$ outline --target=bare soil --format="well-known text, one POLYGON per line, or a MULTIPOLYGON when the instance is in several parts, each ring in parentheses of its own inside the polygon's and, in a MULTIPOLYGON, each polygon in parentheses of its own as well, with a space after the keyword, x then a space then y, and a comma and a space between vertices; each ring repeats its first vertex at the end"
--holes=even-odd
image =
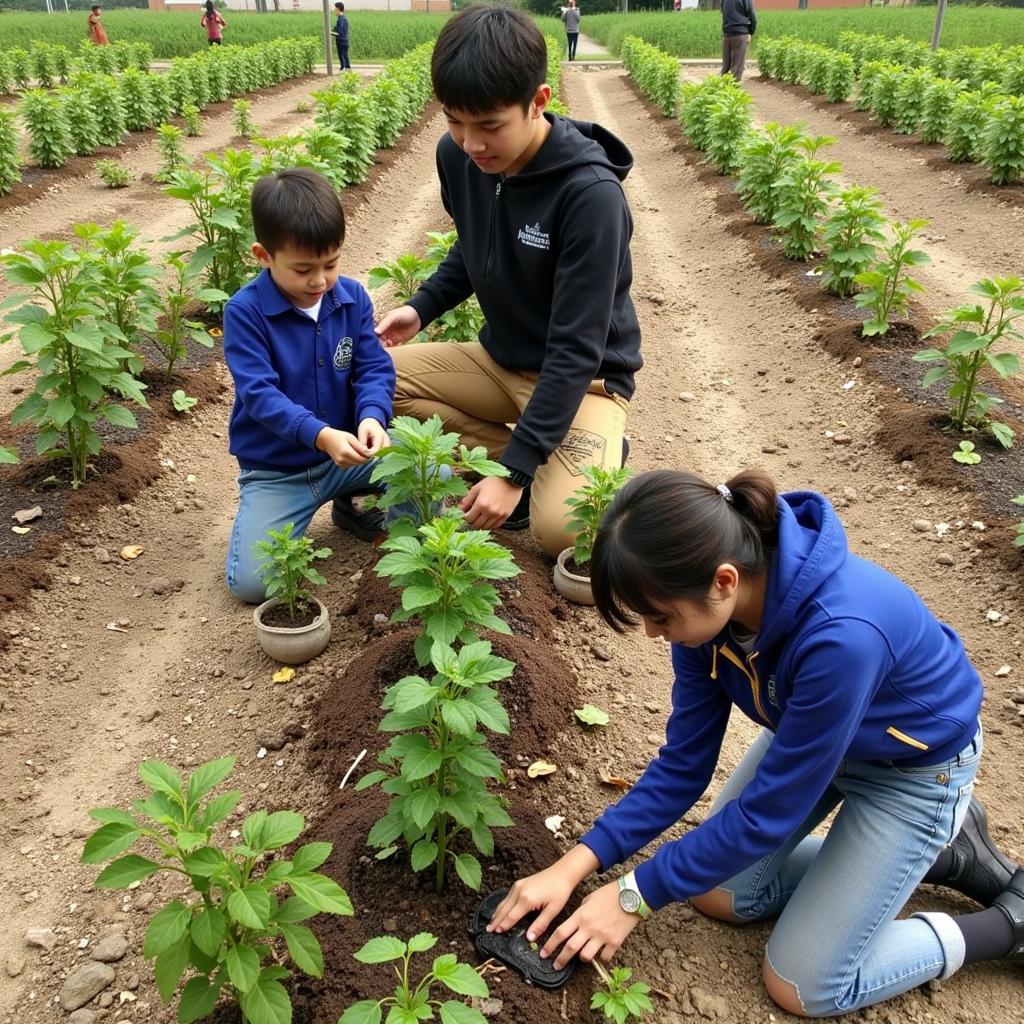
MULTIPOLYGON (((90 806, 125 804, 140 793, 133 769, 143 759, 160 757, 183 769, 230 751, 240 756, 233 783, 246 793, 245 809, 293 807, 306 813, 310 834, 337 843, 327 869, 350 890, 358 914, 317 923, 328 950, 327 981, 296 986, 297 1020, 331 1021, 347 1001, 386 990, 386 972, 364 972, 349 956, 366 935, 428 927, 468 957, 465 920, 474 898, 455 885, 444 903, 395 865, 378 865, 363 844, 366 827, 380 812, 381 796, 338 789, 340 778, 362 749, 379 750, 374 701, 405 655, 403 633, 376 625, 394 597, 372 573, 376 550, 334 530, 325 511, 313 521, 312 535, 333 548, 320 598, 339 616, 330 648, 287 683, 271 683, 275 668, 254 643, 249 610, 231 600, 223 584, 223 559, 235 506, 234 467, 226 452, 227 393, 159 431, 152 479, 126 502, 112 495, 86 513, 67 517, 68 531, 38 562, 42 588, 0 621, 10 646, 0 656, 0 891, 8 922, 0 946, 8 977, 0 992, 3 1021, 33 1024, 67 1018, 54 1001, 64 978, 111 928, 126 932, 131 944, 111 987, 89 1007, 111 1021, 171 1021, 140 955, 145 922, 173 886, 153 879, 126 893, 102 894, 91 888, 95 870, 78 864, 90 806), (58 942, 50 952, 24 946, 23 935, 31 927, 53 928, 58 942), (128 543, 144 548, 134 561, 116 554, 128 543)), ((620 70, 567 68, 564 93, 575 116, 605 124, 632 147, 637 165, 625 184, 634 215, 634 295, 642 322, 646 361, 628 423, 634 469, 683 466, 720 481, 743 465, 764 465, 788 488, 816 487, 837 502, 854 551, 876 560, 918 589, 935 613, 959 631, 986 684, 986 753, 977 784, 1001 845, 1016 859, 1024 858, 1024 836, 1016 788, 1024 767, 1020 577, 986 552, 992 518, 956 476, 925 482, 918 456, 907 460, 879 433, 891 417, 892 389, 865 358, 831 356, 817 335, 838 326, 835 310, 803 302, 793 277, 764 270, 756 238, 738 231, 737 214, 721 208, 723 186, 682 149, 677 129, 640 103, 620 70), (914 529, 916 520, 950 524, 946 531, 914 529)), ((548 565, 525 537, 510 541, 526 571, 503 594, 517 635, 497 642, 524 667, 506 691, 515 725, 504 747, 516 828, 499 837, 500 854, 485 877, 495 889, 565 850, 620 791, 600 777, 635 780, 663 741, 671 679, 667 650, 637 634, 614 636, 590 609, 569 607, 546 589, 548 565), (587 731, 571 712, 586 701, 611 713, 608 727, 587 731), (524 767, 538 755, 558 765, 557 774, 530 781, 524 767), (556 836, 537 823, 554 813, 565 818, 556 836)), ((656 1021, 672 1024, 697 1016, 732 1022, 787 1020, 762 991, 759 968, 768 928, 731 929, 676 904, 633 933, 620 958, 658 989, 656 1021)), ((351 206, 345 270, 362 279, 377 262, 422 246, 423 232, 447 226, 434 178, 433 151, 444 122, 433 115, 411 134, 407 147, 351 206)), ((950 293, 960 293, 977 276, 1006 271, 991 243, 1008 246, 1007 211, 979 192, 937 202, 934 169, 906 166, 904 155, 881 146, 858 180, 883 187, 891 211, 947 217, 961 228, 944 239, 950 293)), ((857 1021, 1021 1024, 1020 970, 988 964, 849 1018, 857 1021)), ((497 1021, 585 1021, 593 975, 581 970, 564 997, 533 992, 506 974, 490 980, 503 1005, 497 1021)), ((730 725, 713 792, 741 757, 755 727, 738 719, 730 725)), ((167 201, 147 194, 118 214, 143 225, 176 217, 167 201)), ((13 231, 4 217, 4 239, 50 228, 66 238, 71 220, 55 221, 58 202, 47 220, 13 231)), ((932 889, 916 896, 913 907, 970 908, 956 895, 932 889)), ((690 828, 706 813, 710 793, 675 828, 690 828)))

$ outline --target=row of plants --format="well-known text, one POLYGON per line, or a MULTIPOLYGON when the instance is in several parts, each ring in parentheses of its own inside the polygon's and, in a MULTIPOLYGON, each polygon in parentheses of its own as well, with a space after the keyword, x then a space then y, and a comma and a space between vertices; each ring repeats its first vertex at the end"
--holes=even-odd
MULTIPOLYGON (((311 72, 317 52, 314 42, 285 40, 248 48, 233 47, 211 48, 201 55, 175 60, 166 74, 151 74, 131 67, 117 76, 88 72, 75 73, 64 88, 30 90, 21 97, 20 112, 28 132, 30 157, 41 167, 60 168, 76 155, 89 155, 102 146, 118 146, 129 132, 146 130, 179 114, 197 123, 200 110, 211 104, 311 72)), ((20 178, 17 134, 12 114, 0 111, 0 195, 10 191, 20 178)))
MULTIPOLYGON (((429 64, 432 44, 426 44, 391 62, 370 84, 360 90, 361 78, 349 72, 315 95, 316 113, 313 124, 303 134, 255 139, 256 150, 225 149, 220 155, 210 155, 202 167, 188 168, 180 144, 180 129, 161 128, 158 142, 163 158, 162 179, 166 181, 165 194, 188 203, 195 219, 175 237, 191 239, 190 267, 200 269, 207 288, 232 294, 256 271, 251 252, 253 239, 250 205, 252 187, 260 176, 285 167, 308 166, 321 172, 340 189, 365 180, 377 149, 394 145, 401 131, 419 115, 430 96, 429 64)), ((209 312, 220 311, 222 300, 208 302, 209 312)))
MULTIPOLYGON (((826 96, 832 103, 848 100, 857 88, 856 109, 872 111, 879 124, 905 134, 919 132, 926 143, 945 143, 950 161, 974 160, 986 167, 993 184, 1016 183, 1024 173, 1024 96, 1024 55, 1005 60, 997 79, 941 77, 938 71, 925 66, 910 66, 890 60, 866 59, 860 66, 850 53, 817 44, 809 44, 790 38, 764 41, 759 52, 759 67, 763 76, 806 86, 813 94, 826 96)), ((956 74, 953 60, 946 62, 947 74, 956 74)), ((994 67, 981 70, 981 76, 1000 71, 994 67)))
MULTIPOLYGON (((700 84, 684 83, 680 96, 680 118, 684 134, 721 174, 737 175, 737 190, 754 221, 774 228, 785 257, 803 262, 819 258, 814 271, 828 290, 839 297, 852 297, 855 304, 870 313, 862 328, 863 336, 884 336, 897 318, 907 315, 912 297, 923 290, 911 272, 929 261, 927 254, 912 245, 927 220, 889 224, 877 189, 857 185, 841 186, 836 179, 842 165, 822 158, 821 151, 836 140, 808 135, 799 127, 772 123, 757 131, 752 126, 749 95, 729 76, 710 76, 700 84)), ((921 350, 914 359, 936 364, 925 374, 922 384, 927 388, 941 381, 948 386, 951 421, 959 432, 987 431, 1006 449, 1014 444, 1014 431, 992 415, 1002 399, 981 390, 982 367, 1003 380, 1020 372, 1018 355, 1001 347, 1019 337, 1013 322, 1024 313, 1024 287, 1018 278, 987 278, 972 289, 986 298, 982 304, 969 303, 948 313, 925 337, 951 335, 945 347, 921 350)))
POLYGON ((49 88, 58 83, 67 83, 72 76, 80 72, 93 72, 115 74, 132 68, 148 72, 153 56, 152 46, 146 42, 119 42, 106 46, 95 47, 90 41, 83 41, 76 51, 65 45, 46 42, 35 42, 27 49, 20 47, 0 51, 0 94, 29 90, 33 87, 49 88))

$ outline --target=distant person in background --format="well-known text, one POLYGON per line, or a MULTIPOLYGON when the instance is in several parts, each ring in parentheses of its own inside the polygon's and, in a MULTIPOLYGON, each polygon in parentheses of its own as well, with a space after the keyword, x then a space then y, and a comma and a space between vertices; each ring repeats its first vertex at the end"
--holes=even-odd
POLYGON ((201 19, 201 26, 207 29, 208 46, 222 45, 222 29, 227 26, 226 20, 215 10, 213 0, 206 0, 205 11, 201 19))
POLYGON ((721 74, 731 73, 737 82, 741 81, 744 73, 746 54, 750 40, 756 29, 756 15, 753 0, 721 0, 723 39, 723 56, 721 74))
POLYGON ((565 24, 568 47, 568 60, 573 61, 576 54, 581 18, 581 12, 576 6, 576 0, 568 0, 568 6, 562 9, 562 19, 565 24))
POLYGON ((679 12, 677 11, 681 11, 682 7, 681 0, 674 0, 673 5, 673 10, 679 12))
POLYGON ((93 5, 88 20, 89 29, 93 45, 109 45, 109 40, 100 19, 101 17, 101 9, 100 5, 93 5))
POLYGON ((335 36, 339 60, 339 66, 342 71, 352 69, 349 57, 349 27, 347 19, 344 13, 345 8, 343 2, 336 2, 334 6, 337 17, 335 27, 332 33, 335 36))

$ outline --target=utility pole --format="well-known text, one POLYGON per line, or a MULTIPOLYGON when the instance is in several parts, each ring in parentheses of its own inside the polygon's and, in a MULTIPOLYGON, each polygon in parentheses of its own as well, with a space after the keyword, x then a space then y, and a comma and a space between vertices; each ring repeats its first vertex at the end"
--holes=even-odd
POLYGON ((329 0, 322 0, 322 5, 324 21, 324 36, 325 54, 326 72, 329 77, 333 75, 333 49, 330 17, 329 0))
POLYGON ((935 24, 931 40, 931 48, 933 51, 938 48, 941 35, 942 26, 948 0, 938 0, 935 24))

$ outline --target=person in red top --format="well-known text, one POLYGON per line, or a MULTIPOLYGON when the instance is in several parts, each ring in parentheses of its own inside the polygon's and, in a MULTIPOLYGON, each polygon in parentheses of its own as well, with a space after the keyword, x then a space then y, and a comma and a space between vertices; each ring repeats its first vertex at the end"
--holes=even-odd
POLYGON ((91 36, 91 40, 94 45, 108 45, 109 41, 104 28, 100 20, 101 12, 101 8, 99 4, 91 6, 91 12, 88 18, 88 24, 91 36))
POLYGON ((227 25, 226 21, 214 7, 213 0, 206 0, 205 12, 201 19, 201 26, 207 28, 208 40, 208 45, 222 45, 222 29, 227 25))

